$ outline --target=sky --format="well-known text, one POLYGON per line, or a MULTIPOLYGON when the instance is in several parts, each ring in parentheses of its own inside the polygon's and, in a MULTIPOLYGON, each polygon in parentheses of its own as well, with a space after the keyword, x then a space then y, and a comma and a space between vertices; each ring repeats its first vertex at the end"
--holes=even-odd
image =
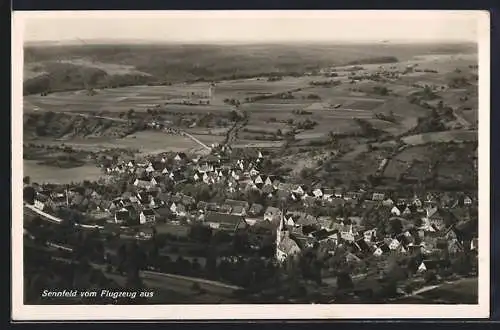
POLYGON ((123 11, 65 12, 14 12, 14 19, 23 19, 24 42, 50 41, 63 42, 82 40, 91 42, 98 40, 132 40, 145 42, 226 43, 289 42, 333 42, 396 41, 400 42, 473 41, 477 40, 479 18, 482 12, 474 11, 415 11, 181 11, 143 11, 127 12, 123 11))

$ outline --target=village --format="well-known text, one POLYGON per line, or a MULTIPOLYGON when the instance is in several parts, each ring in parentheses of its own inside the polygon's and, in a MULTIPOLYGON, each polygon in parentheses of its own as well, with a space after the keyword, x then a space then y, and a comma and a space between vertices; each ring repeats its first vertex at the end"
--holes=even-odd
MULTIPOLYGON (((104 260, 115 268, 121 242, 134 240, 143 245, 154 240, 162 248, 153 261, 149 257, 143 268, 184 274, 211 277, 205 272, 191 270, 210 267, 209 247, 216 246, 217 262, 238 265, 244 260, 256 259, 279 267, 311 250, 322 255, 319 279, 335 276, 339 261, 350 266, 352 277, 375 270, 378 275, 379 263, 385 263, 388 258, 403 258, 418 255, 413 274, 436 273, 451 256, 475 253, 477 249, 477 196, 463 192, 448 192, 430 191, 419 195, 402 187, 401 191, 381 191, 349 190, 344 187, 307 186, 291 183, 289 178, 276 175, 271 155, 256 149, 234 150, 227 146, 212 145, 210 154, 206 156, 188 155, 184 153, 164 153, 152 158, 107 160, 100 165, 109 178, 106 182, 85 182, 73 185, 32 185, 27 178, 24 187, 25 206, 36 216, 56 222, 70 222, 74 225, 96 231, 107 237, 104 244, 104 260), (169 259, 187 259, 197 266, 187 268, 165 266, 160 260, 162 255, 169 259), (185 248, 191 243, 198 248, 185 248)), ((243 285, 236 275, 221 279, 243 285)), ((469 275, 474 273, 476 268, 472 265, 461 273, 469 275)), ((57 246, 71 249, 63 237, 57 246)))

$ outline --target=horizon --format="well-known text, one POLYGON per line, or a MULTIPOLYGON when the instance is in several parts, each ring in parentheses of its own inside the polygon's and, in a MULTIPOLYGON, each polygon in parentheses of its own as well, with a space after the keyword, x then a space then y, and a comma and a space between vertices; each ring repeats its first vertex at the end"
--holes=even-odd
POLYGON ((193 46, 276 46, 309 45, 326 46, 333 45, 337 46, 348 45, 383 45, 387 46, 410 45, 465 45, 469 44, 474 45, 478 45, 477 41, 467 40, 419 40, 415 41, 403 40, 386 40, 382 41, 370 40, 355 40, 349 41, 345 40, 331 41, 281 41, 256 42, 230 41, 219 42, 173 41, 150 40, 130 39, 103 39, 98 38, 94 39, 52 40, 25 41, 24 46, 32 47, 35 46, 49 46, 60 47, 77 45, 100 46, 112 45, 123 46, 147 45, 156 46, 160 46, 177 45, 182 46, 186 45, 193 46))
POLYGON ((141 11, 125 12, 121 11, 63 12, 14 12, 14 19, 23 20, 23 39, 27 42, 56 42, 65 43, 78 42, 78 39, 94 43, 104 40, 139 43, 232 44, 303 43, 379 43, 386 39, 390 43, 403 43, 474 42, 478 40, 478 19, 481 15, 474 11, 417 11, 412 11, 214 11, 167 11, 161 12, 141 11))

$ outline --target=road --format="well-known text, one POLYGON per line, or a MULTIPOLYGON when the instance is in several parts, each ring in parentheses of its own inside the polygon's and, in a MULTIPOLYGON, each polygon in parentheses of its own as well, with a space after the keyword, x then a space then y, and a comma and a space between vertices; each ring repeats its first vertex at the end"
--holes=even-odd
POLYGON ((459 123, 465 128, 469 128, 471 125, 471 123, 465 119, 462 115, 458 110, 459 109, 453 108, 453 113, 459 123))
POLYGON ((413 303, 417 301, 420 303, 445 303, 449 304, 451 303, 472 304, 477 303, 477 293, 478 277, 473 278, 463 278, 452 281, 447 281, 434 285, 425 286, 405 296, 392 299, 394 301, 413 303))
POLYGON ((209 151, 211 151, 211 148, 196 138, 190 134, 181 130, 179 130, 181 136, 185 136, 189 138, 201 146, 205 149, 209 151))

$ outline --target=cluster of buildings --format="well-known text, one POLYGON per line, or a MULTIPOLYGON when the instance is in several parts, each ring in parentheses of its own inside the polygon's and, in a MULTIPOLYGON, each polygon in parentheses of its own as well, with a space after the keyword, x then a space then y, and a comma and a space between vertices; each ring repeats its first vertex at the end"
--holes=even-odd
POLYGON ((52 210, 62 207, 84 209, 86 214, 95 219, 102 219, 124 226, 154 224, 160 220, 177 224, 202 223, 215 230, 232 233, 250 228, 257 228, 277 238, 277 258, 282 259, 314 244, 328 244, 333 252, 338 244, 349 244, 356 252, 380 255, 392 251, 405 252, 415 249, 425 249, 433 246, 425 238, 432 237, 432 241, 437 242, 437 238, 448 237, 450 242, 459 242, 448 225, 450 216, 455 218, 452 222, 464 221, 471 217, 467 210, 476 203, 472 197, 462 194, 452 196, 445 194, 435 195, 430 193, 423 197, 394 198, 383 192, 352 191, 341 188, 326 188, 318 184, 310 186, 290 183, 283 177, 263 174, 260 167, 266 155, 257 150, 250 152, 244 157, 232 157, 230 147, 220 147, 217 152, 204 157, 189 157, 184 153, 171 154, 144 161, 120 161, 106 168, 106 172, 123 178, 134 187, 112 198, 105 199, 95 190, 89 188, 57 189, 50 191, 39 190, 34 195, 34 206, 41 210, 52 210), (363 214, 384 210, 382 222, 389 222, 395 219, 403 223, 401 232, 382 235, 374 228, 367 228, 363 220, 363 214), (227 199, 217 202, 196 198, 183 191, 183 184, 189 184, 200 189, 216 186, 229 196, 238 195, 240 199, 227 199), (327 214, 313 216, 303 210, 341 208, 349 207, 354 215, 349 217, 327 214), (261 196, 262 203, 250 203, 243 198, 248 191, 255 191, 261 196), (417 217, 423 223, 417 227, 413 223, 417 217), (301 211, 285 211, 283 205, 289 210, 301 211))

